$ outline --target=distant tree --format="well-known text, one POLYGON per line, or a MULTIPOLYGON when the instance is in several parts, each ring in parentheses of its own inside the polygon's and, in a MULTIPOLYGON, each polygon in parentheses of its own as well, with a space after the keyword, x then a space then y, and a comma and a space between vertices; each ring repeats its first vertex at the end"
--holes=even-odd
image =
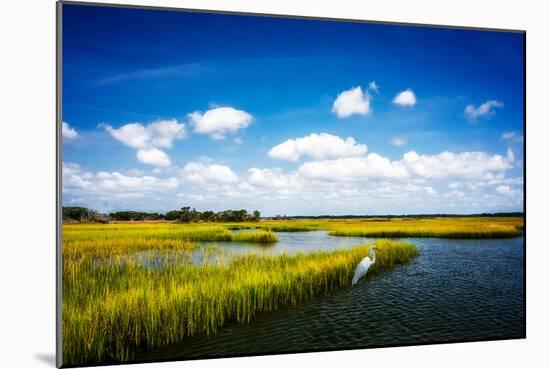
POLYGON ((200 219, 205 222, 212 222, 216 221, 216 214, 212 211, 206 211, 201 213, 200 219))
POLYGON ((182 207, 180 213, 179 220, 182 222, 186 223, 199 221, 201 218, 201 213, 199 212, 194 208, 186 207, 182 207))
POLYGON ((181 212, 177 210, 173 210, 168 212, 164 215, 164 219, 170 221, 179 220, 181 212))
POLYGON ((138 221, 159 220, 164 219, 164 214, 154 213, 141 212, 131 211, 119 211, 108 214, 110 219, 116 221, 138 221))
POLYGON ((251 218, 252 221, 259 221, 261 216, 260 212, 258 210, 254 210, 251 218))
POLYGON ((94 210, 83 207, 62 207, 62 218, 64 222, 104 222, 106 221, 105 217, 94 210))

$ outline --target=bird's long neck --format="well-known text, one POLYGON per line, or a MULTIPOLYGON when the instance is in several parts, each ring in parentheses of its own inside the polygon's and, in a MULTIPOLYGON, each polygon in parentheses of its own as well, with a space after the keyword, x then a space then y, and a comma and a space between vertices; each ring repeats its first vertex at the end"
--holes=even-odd
POLYGON ((374 251, 372 247, 369 250, 369 255, 371 258, 371 263, 373 263, 374 264, 376 260, 376 253, 375 255, 374 251))

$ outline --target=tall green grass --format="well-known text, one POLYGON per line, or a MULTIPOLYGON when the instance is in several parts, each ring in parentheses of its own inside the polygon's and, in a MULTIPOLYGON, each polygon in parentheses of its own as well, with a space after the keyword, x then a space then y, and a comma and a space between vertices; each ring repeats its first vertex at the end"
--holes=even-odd
MULTIPOLYGON (((370 245, 362 245, 350 249, 307 254, 270 256, 266 257, 248 256, 235 257, 230 263, 195 265, 188 263, 169 264, 159 269, 144 268, 139 264, 130 260, 96 265, 88 258, 73 259, 65 258, 63 276, 63 349, 65 365, 97 363, 105 360, 120 361, 131 360, 134 347, 151 347, 178 342, 187 337, 197 334, 212 334, 228 322, 250 322, 257 314, 274 310, 283 305, 293 305, 317 295, 324 294, 343 286, 349 286, 355 269, 360 260, 366 256, 370 245)), ((377 262, 369 273, 375 273, 398 264, 405 263, 418 254, 417 248, 410 244, 396 241, 378 240, 377 262)))

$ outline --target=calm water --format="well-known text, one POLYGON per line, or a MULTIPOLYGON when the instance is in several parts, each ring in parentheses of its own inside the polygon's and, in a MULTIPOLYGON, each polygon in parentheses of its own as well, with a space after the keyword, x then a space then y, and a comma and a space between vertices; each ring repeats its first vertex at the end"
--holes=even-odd
MULTIPOLYGON (((137 360, 158 360, 314 350, 327 350, 341 348, 370 347, 423 343, 524 337, 523 248, 524 237, 510 239, 485 240, 408 239, 419 247, 421 254, 410 263, 376 275, 370 275, 353 288, 349 287, 295 306, 260 315, 252 323, 227 326, 211 337, 199 336, 168 347, 137 353, 137 360)), ((295 252, 348 247, 369 240, 358 238, 331 237, 324 232, 302 232, 298 233, 278 233, 280 242, 269 248, 260 248, 260 253, 295 252)), ((238 252, 254 252, 254 246, 229 245, 238 252)))
MULTIPOLYGON (((206 242, 200 243, 201 249, 219 246, 224 253, 237 254, 248 254, 252 253, 265 255, 285 253, 289 254, 313 252, 316 251, 329 251, 347 248, 363 243, 375 240, 375 238, 355 237, 339 237, 329 236, 327 231, 310 231, 306 232, 276 232, 278 240, 276 243, 258 246, 258 244, 242 242, 225 242, 221 243, 211 242, 206 242)), ((237 230, 232 233, 253 232, 256 230, 237 230)), ((200 249, 197 253, 201 253, 200 249)))

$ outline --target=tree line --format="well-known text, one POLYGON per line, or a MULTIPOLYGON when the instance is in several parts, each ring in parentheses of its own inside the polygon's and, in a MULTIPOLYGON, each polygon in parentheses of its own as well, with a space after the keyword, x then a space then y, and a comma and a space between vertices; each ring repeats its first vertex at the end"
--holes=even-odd
POLYGON ((91 209, 83 207, 63 207, 62 212, 63 222, 96 222, 107 223, 110 221, 156 221, 161 220, 183 222, 183 223, 198 222, 255 222, 260 220, 261 216, 260 212, 256 210, 251 213, 244 209, 236 210, 226 210, 218 212, 208 211, 198 211, 194 208, 188 207, 183 207, 178 210, 171 210, 164 214, 155 212, 123 211, 112 212, 108 214, 103 214, 91 209))

